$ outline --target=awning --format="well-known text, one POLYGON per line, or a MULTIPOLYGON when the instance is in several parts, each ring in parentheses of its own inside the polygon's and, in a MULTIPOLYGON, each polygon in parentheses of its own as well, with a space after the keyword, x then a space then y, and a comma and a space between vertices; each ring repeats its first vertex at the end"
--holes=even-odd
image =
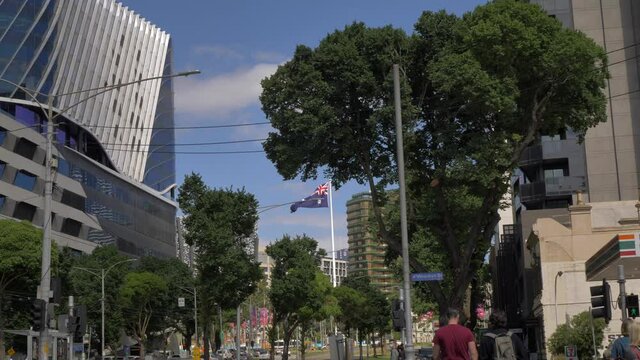
POLYGON ((585 263, 587 281, 616 280, 618 277, 618 265, 624 265, 625 279, 640 279, 640 233, 620 233, 604 246, 585 263))

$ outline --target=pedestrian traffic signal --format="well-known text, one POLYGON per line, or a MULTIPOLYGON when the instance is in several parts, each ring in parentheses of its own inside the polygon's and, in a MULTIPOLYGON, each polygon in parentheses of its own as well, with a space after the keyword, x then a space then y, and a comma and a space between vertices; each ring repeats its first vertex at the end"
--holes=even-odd
POLYGON ((593 318, 604 318, 607 325, 611 318, 611 291, 609 285, 604 278, 602 285, 594 286, 590 287, 592 308, 591 312, 593 318))
POLYGON ((41 299, 36 299, 32 302, 30 311, 31 315, 31 326, 34 331, 40 331, 46 327, 46 302, 41 299))
POLYGON ((634 318, 634 319, 639 316, 639 300, 638 295, 631 294, 626 296, 626 304, 628 317, 634 318))
POLYGON ((403 305, 401 300, 394 300, 392 306, 392 322, 394 330, 401 331, 405 326, 405 322, 403 305))

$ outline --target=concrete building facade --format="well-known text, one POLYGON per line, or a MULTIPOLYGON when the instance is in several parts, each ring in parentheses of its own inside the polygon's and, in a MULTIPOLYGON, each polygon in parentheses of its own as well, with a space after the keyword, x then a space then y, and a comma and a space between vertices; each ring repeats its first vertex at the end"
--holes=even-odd
POLYGON ((373 211, 373 202, 369 193, 359 193, 354 195, 347 203, 347 221, 349 254, 348 257, 348 272, 354 276, 368 276, 372 284, 385 293, 392 293, 397 284, 392 273, 385 264, 386 245, 383 241, 376 239, 371 230, 373 211))
POLYGON ((607 83, 606 94, 608 98, 607 107, 608 121, 600 124, 587 132, 584 144, 584 148, 587 183, 586 199, 591 202, 630 200, 638 199, 640 184, 640 82, 638 51, 638 45, 640 41, 640 2, 629 0, 529 0, 542 6, 550 15, 555 17, 567 27, 584 33, 605 49, 609 58, 609 69, 611 76, 607 83))
MULTIPOLYGON (((558 326, 567 322, 571 317, 589 309, 591 305, 590 286, 602 285, 602 278, 587 280, 586 265, 591 258, 620 234, 637 233, 640 229, 635 200, 622 202, 606 202, 574 205, 570 207, 568 217, 553 217, 539 218, 532 225, 533 230, 527 240, 527 251, 532 263, 533 278, 531 315, 541 325, 528 332, 529 344, 535 344, 529 350, 537 353, 538 358, 549 358, 551 352, 544 346, 558 326)), ((603 347, 620 334, 621 313, 619 309, 613 311, 612 320, 606 328, 603 347)), ((626 286, 627 293, 638 293, 640 286, 637 270, 629 267, 627 273, 628 280, 626 286)), ((617 299, 620 291, 615 279, 610 282, 612 299, 617 299)), ((593 354, 578 354, 579 358, 589 357, 593 354)))
MULTIPOLYGON (((348 273, 348 262, 346 258, 339 259, 336 255, 336 261, 335 259, 336 267, 336 286, 340 286, 343 279, 347 277, 348 273)), ((324 274, 328 276, 332 284, 334 280, 333 277, 333 257, 323 257, 321 260, 320 268, 324 274)))
POLYGON ((43 226, 45 138, 47 103, 51 99, 55 129, 53 157, 55 170, 53 198, 52 237, 58 244, 88 253, 98 245, 115 244, 120 251, 133 255, 176 256, 176 227, 175 218, 177 205, 172 198, 175 181, 173 90, 171 79, 156 79, 102 92, 98 89, 171 74, 172 70, 170 35, 113 0, 11 0, 0 3, 0 216, 29 221, 38 226, 43 226))

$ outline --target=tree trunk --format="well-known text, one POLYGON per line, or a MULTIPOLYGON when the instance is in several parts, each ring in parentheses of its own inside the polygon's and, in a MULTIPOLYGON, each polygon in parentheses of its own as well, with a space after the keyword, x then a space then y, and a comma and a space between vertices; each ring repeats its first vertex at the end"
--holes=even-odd
POLYGON ((289 344, 291 337, 290 331, 289 330, 285 328, 283 341, 284 339, 284 344, 282 356, 282 360, 288 360, 289 354, 289 344))
POLYGON ((4 322, 5 322, 3 314, 4 314, 3 306, 4 296, 3 292, 0 292, 0 360, 4 360, 5 356, 5 349, 4 332, 3 330, 5 326, 4 327, 4 322))
POLYGON ((301 342, 300 346, 301 360, 305 360, 305 355, 306 351, 305 340, 306 334, 308 331, 308 325, 302 325, 300 334, 301 338, 300 340, 301 342))
POLYGON ((275 358, 275 343, 277 335, 277 323, 274 316, 271 328, 268 329, 268 333, 267 333, 270 346, 270 360, 274 360, 275 358))
POLYGON ((375 334, 372 334, 372 341, 373 345, 372 343, 374 353, 373 356, 376 357, 377 357, 377 351, 375 341, 375 334))
POLYGON ((479 292, 479 287, 478 283, 477 276, 473 276, 471 283, 470 302, 470 317, 469 328, 473 330, 476 327, 478 319, 476 309, 479 302, 480 295, 479 292))
POLYGON ((140 349, 140 359, 144 359, 146 352, 146 348, 143 340, 139 335, 138 337, 138 341, 140 349))
POLYGON ((208 321, 205 321, 203 327, 203 332, 204 352, 203 350, 204 359, 210 359, 210 352, 209 341, 210 333, 210 325, 208 321))
POLYGON ((359 359, 362 360, 363 358, 362 346, 362 342, 359 335, 359 331, 358 333, 357 339, 359 350, 359 359))

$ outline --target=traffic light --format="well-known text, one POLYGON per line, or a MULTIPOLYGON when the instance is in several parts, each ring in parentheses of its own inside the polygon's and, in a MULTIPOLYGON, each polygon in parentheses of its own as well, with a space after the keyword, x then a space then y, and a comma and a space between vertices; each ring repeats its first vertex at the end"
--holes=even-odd
POLYGON ((602 285, 594 286, 590 287, 592 308, 591 312, 593 318, 604 318, 607 324, 611 319, 611 291, 609 285, 604 278, 602 285))
POLYGON ((631 294, 626 296, 626 304, 628 317, 634 318, 634 319, 639 316, 639 300, 638 295, 631 294))
POLYGON ((32 302, 30 311, 31 315, 31 326, 34 331, 40 331, 46 327, 46 302, 41 299, 36 299, 32 302))
POLYGON ((86 305, 82 304, 75 307, 74 311, 78 321, 78 325, 74 334, 74 342, 82 342, 84 335, 87 331, 87 314, 86 305))
POLYGON ((395 330, 398 331, 402 330, 405 326, 405 322, 403 305, 401 300, 394 300, 392 306, 392 323, 395 330))

